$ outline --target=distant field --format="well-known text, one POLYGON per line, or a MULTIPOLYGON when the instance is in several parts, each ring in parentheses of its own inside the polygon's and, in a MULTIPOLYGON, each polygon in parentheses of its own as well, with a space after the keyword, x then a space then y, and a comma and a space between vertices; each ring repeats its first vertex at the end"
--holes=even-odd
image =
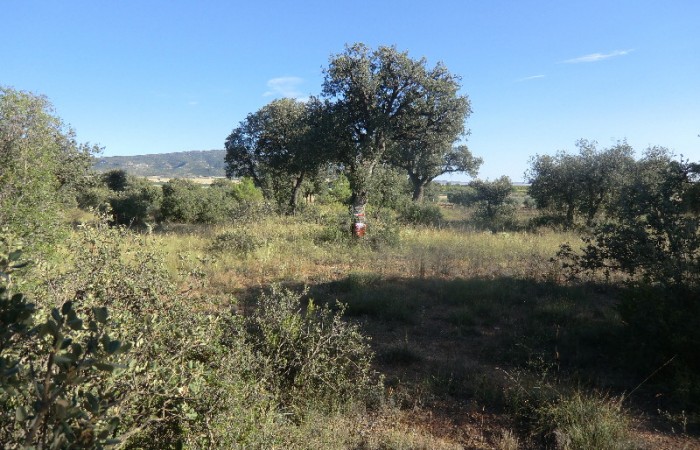
MULTIPOLYGON (((216 180, 227 178, 222 176, 220 177, 187 177, 186 179, 198 184, 206 185, 210 185, 216 180)), ((156 176, 149 176, 145 178, 151 182, 159 184, 166 183, 173 178, 168 177, 156 176)), ((238 180, 234 180, 234 182, 238 182, 238 180)))

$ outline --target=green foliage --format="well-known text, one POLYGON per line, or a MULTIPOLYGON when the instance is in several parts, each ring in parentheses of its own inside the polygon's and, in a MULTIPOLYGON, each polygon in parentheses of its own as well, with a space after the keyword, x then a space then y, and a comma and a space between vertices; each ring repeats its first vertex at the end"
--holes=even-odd
POLYGON ((475 188, 471 186, 464 186, 463 188, 447 193, 448 202, 452 203, 465 206, 474 206, 478 199, 475 188))
POLYGON ((544 403, 537 408, 539 430, 560 450, 585 450, 589 449, 612 450, 619 450, 636 448, 630 438, 630 422, 622 408, 622 399, 614 399, 597 396, 588 396, 578 391, 569 396, 561 396, 554 401, 544 403))
POLYGON ((143 225, 149 222, 154 222, 160 218, 160 209, 163 196, 161 188, 143 179, 129 178, 122 190, 112 193, 108 200, 114 220, 118 224, 131 225, 143 225))
MULTIPOLYGON (((59 275, 50 277, 45 286, 37 290, 41 301, 37 307, 51 309, 52 299, 72 295, 74 308, 99 321, 105 316, 98 305, 108 306, 110 322, 108 351, 113 350, 115 340, 134 344, 127 357, 116 352, 112 355, 120 368, 104 379, 104 391, 89 390, 92 396, 101 391, 105 396, 102 412, 117 399, 120 421, 97 420, 94 426, 111 430, 109 437, 119 437, 124 448, 169 448, 226 446, 232 448, 268 448, 280 439, 278 435, 290 413, 299 421, 315 410, 326 411, 342 409, 350 403, 370 401, 368 396, 379 395, 370 365, 371 353, 358 328, 342 321, 340 314, 326 307, 302 306, 298 296, 285 291, 274 291, 261 297, 260 306, 248 317, 228 313, 225 307, 218 311, 200 310, 204 299, 184 297, 172 282, 161 260, 148 250, 152 237, 139 236, 125 229, 99 225, 83 227, 70 245, 71 265, 59 275), (120 393, 118 399, 106 396, 110 392, 120 393)), ((76 318, 66 307, 64 324, 76 327, 76 318)))
POLYGON ((395 165, 406 169, 413 187, 413 201, 422 201, 425 194, 426 187, 438 176, 448 173, 466 173, 473 177, 477 175, 479 168, 483 162, 482 158, 474 157, 466 145, 453 146, 448 143, 428 144, 421 142, 413 142, 402 148, 401 152, 393 156, 395 165))
MULTIPOLYGON (((573 278, 582 273, 602 271, 607 275, 624 274, 632 283, 620 303, 620 314, 627 324, 633 346, 629 352, 638 356, 644 369, 651 370, 672 359, 676 360, 669 373, 680 373, 686 370, 696 374, 700 367, 700 361, 695 350, 700 344, 699 322, 700 312, 700 218, 687 213, 685 198, 691 193, 696 166, 686 161, 674 159, 672 154, 663 148, 650 148, 630 172, 630 178, 622 188, 619 202, 610 208, 611 221, 597 225, 583 236, 584 247, 578 252, 566 243, 561 247, 559 255, 573 278)), ((684 383, 688 390, 685 397, 695 402, 700 396, 700 381, 697 376, 690 376, 684 383)))
POLYGON ((218 180, 208 187, 199 185, 189 180, 175 179, 168 182, 162 186, 163 198, 160 210, 160 214, 163 220, 184 223, 197 223, 214 224, 234 220, 239 220, 246 210, 259 209, 262 196, 261 191, 253 186, 252 181, 244 178, 238 184, 227 180, 218 180))
POLYGON ((263 191, 267 199, 276 201, 279 206, 287 206, 292 214, 296 210, 303 181, 315 177, 327 156, 317 144, 318 140, 314 138, 311 125, 314 113, 323 114, 320 102, 303 102, 286 98, 273 101, 256 112, 248 115, 226 139, 226 172, 228 177, 239 176, 250 177, 263 191))
POLYGON ((20 251, 7 248, 7 241, 3 240, 0 264, 0 395, 0 439, 7 448, 99 448, 119 442, 114 436, 119 423, 116 406, 123 395, 110 381, 116 368, 115 362, 118 355, 127 352, 130 346, 110 337, 111 322, 107 308, 101 307, 88 308, 81 304, 80 293, 65 301, 60 308, 53 307, 44 321, 36 321, 40 311, 20 293, 13 293, 9 288, 9 273, 19 267, 20 251))
POLYGON ((183 179, 174 179, 169 181, 162 186, 163 196, 163 200, 161 206, 161 214, 164 220, 186 223, 195 223, 201 210, 201 196, 203 188, 191 181, 183 179))
POLYGON ((61 213, 65 206, 75 204, 76 189, 83 183, 93 155, 99 149, 77 143, 73 132, 54 113, 52 106, 46 98, 6 87, 0 87, 0 169, 0 222, 15 234, 33 237, 27 243, 29 248, 53 243, 59 234, 61 213))
POLYGON ((121 192, 126 190, 128 186, 129 182, 129 178, 126 171, 122 169, 116 169, 103 173, 100 177, 101 179, 108 189, 117 192, 121 192))
POLYGON ((571 258, 574 266, 586 270, 620 271, 631 276, 640 276, 643 281, 678 287, 697 287, 700 280, 700 218, 686 214, 684 202, 690 191, 692 178, 696 176, 693 165, 683 161, 675 161, 667 150, 659 148, 648 149, 644 158, 637 162, 629 182, 623 187, 619 202, 611 210, 615 220, 599 225, 584 237, 585 247, 581 256, 577 255, 568 248, 563 249, 562 254, 571 258))
POLYGON ((249 202, 254 203, 263 201, 263 194, 261 190, 256 187, 253 180, 247 177, 242 177, 238 183, 221 180, 212 184, 212 187, 216 187, 220 186, 226 188, 228 193, 238 202, 249 202))
POLYGON ((342 174, 333 174, 332 180, 327 185, 327 189, 321 189, 318 196, 317 201, 322 204, 338 203, 344 205, 348 205, 352 195, 349 182, 346 176, 342 174))
MULTIPOLYGON (((514 224, 514 218, 515 208, 513 204, 510 200, 510 196, 513 191, 513 186, 509 177, 505 176, 493 181, 487 181, 477 180, 470 183, 470 185, 473 189, 473 197, 469 200, 476 205, 476 210, 474 216, 476 223, 480 226, 496 231, 513 228, 514 224)), ((467 200, 464 197, 462 201, 467 200)))
POLYGON ((372 354, 366 340, 357 327, 341 320, 345 307, 339 304, 336 313, 326 305, 318 306, 310 299, 304 308, 298 294, 274 286, 272 291, 259 297, 257 307, 253 314, 245 320, 245 341, 251 345, 264 381, 270 392, 274 394, 282 408, 298 417, 310 409, 332 411, 352 401, 369 401, 378 394, 376 381, 371 366, 372 354))
MULTIPOLYGON (((381 46, 373 51, 362 43, 346 47, 345 52, 333 56, 325 73, 323 95, 332 101, 328 108, 334 126, 328 128, 332 134, 328 140, 337 153, 336 160, 344 165, 351 186, 353 207, 361 212, 372 193, 370 185, 375 168, 389 157, 390 149, 415 149, 414 154, 431 154, 426 158, 419 156, 410 159, 432 159, 433 154, 442 152, 445 143, 451 144, 463 130, 465 117, 469 111, 468 99, 457 94, 459 87, 458 78, 450 73, 441 63, 429 69, 425 59, 413 60, 404 52, 399 52, 393 47, 381 46)), ((432 164, 421 164, 418 170, 421 176, 433 177, 432 164)))
POLYGON ((530 184, 529 195, 534 198, 539 208, 559 213, 564 212, 567 226, 572 227, 577 216, 584 217, 588 226, 592 226, 594 220, 601 210, 605 208, 618 198, 619 192, 629 169, 634 163, 632 148, 624 141, 608 149, 598 150, 596 141, 581 140, 576 143, 580 153, 576 155, 559 152, 554 157, 547 155, 538 155, 530 159, 530 168, 526 174, 530 184))
POLYGON ((257 236, 251 233, 245 228, 240 228, 235 230, 222 233, 217 236, 211 246, 211 249, 218 252, 232 252, 247 255, 264 246, 265 242, 257 236))
POLYGON ((379 211, 386 209, 400 210, 405 205, 410 202, 411 188, 407 178, 405 174, 402 170, 388 166, 383 165, 375 168, 373 174, 372 178, 369 183, 369 187, 371 194, 371 199, 374 211, 379 211))
POLYGON ((415 225, 436 226, 440 225, 445 221, 441 210, 438 205, 432 204, 410 203, 404 206, 400 211, 399 217, 401 221, 415 225))

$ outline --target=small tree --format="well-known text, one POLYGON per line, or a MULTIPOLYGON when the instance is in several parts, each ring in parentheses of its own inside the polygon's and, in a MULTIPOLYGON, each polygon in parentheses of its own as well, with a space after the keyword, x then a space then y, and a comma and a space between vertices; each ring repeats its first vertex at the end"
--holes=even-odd
POLYGON ((255 113, 251 114, 230 134, 225 143, 226 151, 227 176, 247 176, 253 179, 256 185, 263 189, 269 199, 274 199, 280 206, 286 204, 289 212, 293 213, 297 206, 301 187, 304 181, 316 174, 323 161, 324 157, 313 139, 310 128, 311 115, 320 107, 318 102, 305 103, 292 99, 285 98, 273 101, 255 113))
POLYGON ((655 147, 647 150, 644 157, 635 164, 630 179, 622 189, 620 198, 611 210, 614 220, 596 227, 587 238, 583 257, 577 260, 581 267, 593 269, 620 270, 632 276, 641 275, 644 280, 670 286, 693 286, 700 282, 700 218, 686 213, 685 199, 692 191, 693 181, 698 177, 697 166, 686 161, 674 159, 672 154, 665 148, 655 147))
POLYGON ((143 225, 160 219, 160 211, 163 194, 161 187, 152 184, 145 179, 133 177, 126 177, 120 182, 119 171, 111 171, 110 176, 106 177, 108 185, 119 189, 110 191, 107 201, 110 206, 115 223, 126 225, 143 225))
POLYGON ((163 219, 177 222, 188 223, 195 223, 202 209, 202 204, 203 188, 190 180, 180 179, 174 179, 169 181, 162 186, 163 196, 161 207, 161 214, 163 219))
POLYGON ((676 360, 670 370, 678 368, 691 376, 684 375, 684 396, 696 402, 700 396, 700 360, 697 350, 700 342, 700 218, 688 213, 686 200, 699 176, 698 165, 676 159, 667 149, 656 147, 647 150, 643 158, 635 164, 617 202, 610 209, 610 218, 606 223, 598 224, 583 236, 584 247, 576 252, 569 244, 562 246, 559 255, 575 276, 581 271, 601 271, 628 275, 631 289, 625 291, 618 309, 632 336, 635 350, 640 353, 642 364, 647 364, 650 370, 672 359, 676 360))
POLYGON ((100 150, 96 147, 78 144, 75 139, 75 133, 56 116, 52 106, 46 98, 31 93, 0 86, 0 223, 10 227, 12 232, 26 236, 32 235, 31 246, 50 242, 56 237, 61 213, 66 205, 75 205, 76 190, 84 182, 92 160, 92 154, 100 150))
POLYGON ((419 142, 413 142, 406 145, 394 155, 393 164, 406 170, 413 187, 413 201, 422 201, 426 187, 438 176, 448 173, 466 173, 473 177, 477 175, 479 168, 483 162, 482 158, 474 157, 466 145, 453 146, 449 144, 438 144, 433 146, 419 142))
POLYGON ((618 196, 627 173, 634 162, 632 148, 624 141, 608 149, 598 150, 596 141, 579 140, 576 144, 579 150, 578 156, 560 152, 554 156, 544 155, 537 155, 530 160, 530 168, 525 176, 530 183, 529 194, 536 201, 538 208, 565 212, 565 223, 568 228, 573 226, 577 215, 584 216, 587 226, 592 226, 596 216, 618 196))
POLYGON ((488 181, 476 180, 470 183, 470 187, 474 189, 472 200, 477 207, 475 215, 478 221, 494 231, 504 228, 512 224, 514 217, 514 207, 509 197, 514 190, 510 178, 505 175, 493 181, 488 181))

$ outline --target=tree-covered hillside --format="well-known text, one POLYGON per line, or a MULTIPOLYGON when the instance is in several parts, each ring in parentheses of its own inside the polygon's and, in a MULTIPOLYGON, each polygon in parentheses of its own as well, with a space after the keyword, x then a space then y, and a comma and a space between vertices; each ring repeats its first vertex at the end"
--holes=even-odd
POLYGON ((142 155, 102 157, 98 158, 94 168, 100 172, 104 172, 115 169, 121 169, 134 176, 157 176, 173 178, 210 177, 225 176, 224 150, 208 150, 206 151, 191 151, 142 155))

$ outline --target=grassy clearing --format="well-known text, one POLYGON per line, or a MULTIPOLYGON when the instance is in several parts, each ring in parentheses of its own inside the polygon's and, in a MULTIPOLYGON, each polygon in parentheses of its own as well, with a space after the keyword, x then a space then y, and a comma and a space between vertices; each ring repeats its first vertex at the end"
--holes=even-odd
MULTIPOLYGON (((349 412, 330 417, 309 415, 300 423, 273 423, 260 448, 436 449, 443 448, 633 448, 651 439, 635 419, 642 413, 654 421, 657 428, 670 431, 671 425, 656 410, 665 410, 668 417, 679 415, 664 399, 654 401, 653 381, 636 391, 632 399, 620 400, 650 374, 636 372, 629 360, 624 326, 616 309, 619 288, 604 278, 583 284, 567 284, 559 264, 551 260, 562 242, 577 243, 577 235, 552 231, 499 233, 473 231, 459 221, 465 212, 456 207, 447 226, 440 228, 375 225, 373 238, 357 242, 347 238, 341 211, 328 211, 309 217, 268 217, 252 222, 223 226, 176 226, 143 238, 150 249, 164 256, 167 269, 182 291, 189 294, 194 312, 250 307, 262 290, 277 282, 298 290, 308 287, 307 299, 334 307, 336 299, 348 306, 344 315, 371 338, 370 344, 376 356, 373 366, 385 377, 385 404, 379 412, 349 412), (599 436, 606 441, 587 440, 599 436)), ((655 448, 674 448, 675 444, 697 443, 692 438, 660 435, 654 434, 655 448)), ((685 431, 697 426, 697 414, 683 412, 685 431)))

